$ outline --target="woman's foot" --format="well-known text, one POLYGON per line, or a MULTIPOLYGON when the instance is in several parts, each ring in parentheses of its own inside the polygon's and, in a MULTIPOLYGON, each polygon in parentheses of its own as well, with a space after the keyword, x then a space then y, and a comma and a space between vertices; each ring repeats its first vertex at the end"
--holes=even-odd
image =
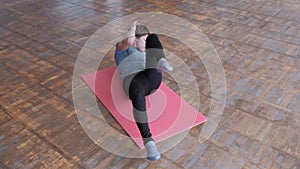
POLYGON ((148 141, 145 145, 145 147, 147 151, 147 159, 151 161, 159 160, 161 156, 160 157, 160 153, 159 153, 155 144, 154 141, 148 141))
POLYGON ((173 69, 173 67, 169 65, 169 64, 165 58, 162 58, 158 61, 157 68, 158 69, 171 72, 173 69))

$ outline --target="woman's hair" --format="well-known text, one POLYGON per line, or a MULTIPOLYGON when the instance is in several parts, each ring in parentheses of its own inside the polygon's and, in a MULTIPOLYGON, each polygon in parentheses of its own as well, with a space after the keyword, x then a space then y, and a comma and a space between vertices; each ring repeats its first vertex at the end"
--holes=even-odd
POLYGON ((148 34, 150 34, 150 32, 148 28, 144 25, 136 25, 136 27, 135 36, 138 37, 138 38, 148 34))

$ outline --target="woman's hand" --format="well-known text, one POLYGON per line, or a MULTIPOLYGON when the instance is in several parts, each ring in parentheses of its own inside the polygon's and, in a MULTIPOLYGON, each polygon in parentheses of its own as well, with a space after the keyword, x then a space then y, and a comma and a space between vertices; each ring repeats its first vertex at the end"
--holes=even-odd
POLYGON ((131 23, 131 25, 128 30, 128 31, 132 29, 136 29, 137 21, 133 21, 135 22, 131 23))
POLYGON ((132 47, 134 43, 136 38, 135 35, 137 21, 135 21, 132 23, 131 24, 130 28, 129 28, 127 33, 122 41, 117 43, 116 48, 116 50, 124 51, 128 49, 131 45, 132 47))
POLYGON ((127 38, 134 36, 135 36, 136 27, 137 21, 133 21, 135 22, 131 23, 131 25, 128 31, 126 39, 127 38))

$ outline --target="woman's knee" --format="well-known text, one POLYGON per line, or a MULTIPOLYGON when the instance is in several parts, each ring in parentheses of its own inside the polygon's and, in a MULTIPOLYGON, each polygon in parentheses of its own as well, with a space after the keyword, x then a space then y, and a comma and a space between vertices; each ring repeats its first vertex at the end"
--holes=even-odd
POLYGON ((129 96, 132 102, 133 107, 138 110, 141 111, 146 111, 145 94, 143 91, 137 90, 132 90, 134 91, 130 91, 129 96))
POLYGON ((146 40, 146 48, 152 48, 163 49, 163 47, 157 35, 155 34, 152 34, 148 35, 148 36, 146 40))
POLYGON ((131 100, 142 100, 145 95, 144 91, 141 89, 133 89, 129 90, 129 96, 131 100))

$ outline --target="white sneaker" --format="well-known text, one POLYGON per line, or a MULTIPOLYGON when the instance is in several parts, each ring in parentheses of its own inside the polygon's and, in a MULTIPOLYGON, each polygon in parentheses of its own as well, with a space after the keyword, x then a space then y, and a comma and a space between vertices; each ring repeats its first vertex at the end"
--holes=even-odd
POLYGON ((151 161, 159 160, 161 156, 160 157, 160 153, 159 153, 155 144, 154 141, 148 141, 145 145, 145 147, 147 151, 147 159, 151 161))
POLYGON ((157 67, 157 69, 163 70, 171 72, 173 69, 173 67, 169 65, 166 59, 165 58, 161 58, 158 62, 157 67))

